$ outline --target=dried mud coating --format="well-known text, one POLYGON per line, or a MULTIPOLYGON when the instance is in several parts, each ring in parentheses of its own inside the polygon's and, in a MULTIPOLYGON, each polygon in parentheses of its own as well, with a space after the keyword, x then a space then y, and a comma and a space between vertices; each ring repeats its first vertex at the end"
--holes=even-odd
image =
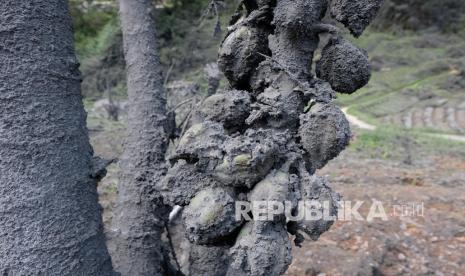
POLYGON ((167 203, 182 206, 188 205, 191 199, 200 191, 208 187, 216 187, 221 185, 212 178, 200 171, 194 164, 190 164, 181 159, 174 164, 168 171, 167 174, 161 183, 159 189, 167 202, 167 203))
POLYGON ((349 42, 341 38, 338 38, 330 40, 323 50, 321 59, 317 62, 316 69, 316 73, 318 77, 330 83, 332 88, 337 92, 351 94, 364 86, 368 83, 371 76, 371 67, 368 58, 364 52, 353 45, 349 42))
POLYGON ((349 123, 345 117, 344 113, 336 106, 332 104, 322 104, 318 103, 310 109, 308 113, 302 115, 299 130, 299 135, 302 145, 306 152, 306 156, 309 164, 313 169, 320 169, 330 160, 338 156, 341 151, 349 144, 351 133, 349 123))
MULTIPOLYGON (((306 174, 301 181, 302 185, 302 201, 314 201, 319 203, 319 206, 315 206, 320 213, 328 216, 337 217, 337 203, 341 198, 339 195, 331 190, 326 179, 318 176, 306 174)), ((315 220, 316 219, 297 221, 297 229, 305 233, 313 240, 317 240, 321 234, 327 231, 331 227, 335 220, 322 218, 315 220)), ((297 214, 299 216, 300 209, 297 214)))
MULTIPOLYGON (((195 113, 192 126, 181 138, 177 149, 170 159, 173 164, 164 182, 164 192, 168 194, 170 189, 185 189, 165 196, 172 204, 187 205, 184 216, 187 237, 193 244, 190 275, 250 275, 271 276, 283 274, 292 261, 289 233, 295 236, 294 242, 298 245, 307 237, 314 240, 330 228, 333 222, 321 219, 286 223, 285 212, 279 211, 271 220, 243 222, 234 220, 235 200, 291 202, 291 214, 299 214, 299 200, 313 200, 322 204, 317 208, 327 214, 336 215, 339 195, 331 190, 325 178, 316 177, 313 173, 339 154, 349 143, 350 127, 342 111, 332 102, 336 92, 352 93, 367 83, 370 77, 370 67, 365 54, 340 36, 336 27, 321 22, 328 10, 329 0, 287 0, 265 1, 247 0, 232 21, 228 34, 221 47, 218 61, 231 86, 230 90, 205 99, 195 113), (312 75, 313 55, 319 45, 321 33, 327 33, 330 37, 316 68, 318 79, 312 75), (209 256, 210 252, 220 252, 217 260, 209 256)), ((368 19, 366 10, 361 9, 360 22, 350 21, 352 28, 356 22, 365 28, 368 19)), ((379 3, 374 0, 365 2, 370 7, 379 3)), ((336 1, 331 6, 336 11, 335 4, 344 2, 336 1)))
POLYGON ((235 244, 230 251, 231 258, 232 258, 230 267, 227 276, 242 276, 281 275, 286 271, 292 260, 291 255, 291 244, 285 227, 282 223, 266 222, 256 222, 248 222, 242 229, 235 244))
POLYGON ((242 224, 242 221, 236 221, 235 216, 235 198, 233 193, 227 189, 219 188, 208 188, 198 193, 191 201, 183 213, 183 220, 186 231, 186 236, 191 242, 202 245, 218 241, 230 234, 238 227, 242 224))
POLYGON ((304 111, 304 100, 303 93, 294 91, 295 85, 294 81, 290 80, 288 76, 284 74, 280 74, 276 79, 274 83, 279 83, 275 87, 272 85, 264 90, 263 92, 257 96, 256 102, 253 106, 254 110, 252 111, 250 116, 245 122, 250 125, 255 124, 264 124, 272 127, 276 129, 294 129, 298 126, 299 115, 304 111))
POLYGON ((234 90, 223 93, 219 93, 206 98, 198 109, 195 120, 200 123, 205 120, 209 120, 217 122, 223 123, 225 128, 241 127, 245 123, 245 119, 249 116, 251 108, 250 106, 251 102, 250 95, 246 91, 234 90))
POLYGON ((291 176, 287 172, 278 170, 272 172, 266 176, 263 180, 256 184, 252 191, 249 193, 248 198, 250 202, 257 201, 273 201, 284 202, 290 198, 290 190, 291 186, 290 184, 291 180, 291 176))
POLYGON ((171 160, 177 160, 182 159, 187 160, 190 162, 197 162, 197 167, 204 166, 213 166, 223 157, 222 150, 223 144, 227 137, 224 128, 222 124, 210 121, 205 121, 205 122, 194 125, 186 131, 186 132, 180 139, 176 150, 173 156, 170 157, 171 160))
POLYGON ((90 144, 80 86, 81 76, 74 48, 72 22, 67 1, 55 0, 42 0, 26 1, 2 0, 0 4, 0 182, 0 275, 94 275, 115 276, 105 242, 101 212, 101 207, 98 203, 97 182, 104 174, 100 162, 94 158, 93 150, 90 144))
POLYGON ((223 72, 233 88, 240 89, 248 86, 248 82, 251 73, 254 69, 264 58, 260 53, 263 54, 267 53, 266 45, 267 43, 267 34, 262 32, 259 30, 250 26, 241 26, 226 37, 219 52, 219 59, 218 61, 219 67, 223 72))
POLYGON ((288 70, 300 78, 309 78, 310 74, 314 51, 318 48, 319 40, 318 33, 312 30, 312 26, 320 22, 326 13, 327 5, 327 0, 279 0, 275 10, 274 24, 276 25, 275 34, 270 37, 270 48, 274 58, 288 70))
POLYGON ((192 244, 190 245, 189 260, 190 264, 188 269, 189 273, 185 275, 191 275, 195 276, 200 275, 223 276, 226 275, 228 268, 229 258, 228 254, 229 248, 228 246, 205 246, 201 245, 192 244))
POLYGON ((370 23, 371 23, 380 9, 384 1, 385 0, 333 0, 331 4, 331 16, 338 21, 345 25, 351 32, 355 37, 359 37, 370 23))
POLYGON ((271 169, 275 163, 279 161, 279 157, 286 152, 286 143, 290 137, 285 133, 281 133, 270 130, 259 130, 249 129, 241 136, 229 139, 225 144, 223 150, 225 154, 222 162, 217 166, 213 172, 213 176, 219 181, 225 185, 229 185, 239 187, 246 187, 250 188, 266 175, 271 169))

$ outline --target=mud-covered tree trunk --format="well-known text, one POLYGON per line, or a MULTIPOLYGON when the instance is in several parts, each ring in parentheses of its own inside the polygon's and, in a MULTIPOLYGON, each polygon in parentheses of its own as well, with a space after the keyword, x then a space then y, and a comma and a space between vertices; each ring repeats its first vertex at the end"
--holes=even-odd
POLYGON ((170 160, 174 164, 169 170, 161 188, 167 200, 173 204, 184 206, 183 219, 187 239, 192 243, 189 275, 271 276, 284 274, 292 260, 289 233, 294 236, 294 242, 298 247, 306 236, 314 241, 330 228, 334 221, 324 218, 323 214, 336 217, 339 195, 331 190, 325 178, 316 176, 315 172, 340 153, 348 144, 351 136, 349 124, 342 111, 334 103, 336 92, 351 94, 368 83, 371 73, 368 58, 365 53, 345 39, 338 27, 324 22, 327 11, 356 37, 360 36, 379 10, 382 0, 243 0, 219 51, 219 65, 232 89, 209 97, 200 103, 192 118, 192 127, 185 132, 170 160), (236 217, 237 201, 252 203, 251 218, 247 220, 236 217), (322 216, 318 219, 304 219, 306 211, 299 203, 308 202, 318 203, 316 209, 322 216), (319 46, 321 35, 329 36, 328 42, 323 48, 320 59, 315 62, 313 57, 319 46), (260 216, 262 209, 256 207, 264 202, 271 216, 260 216), (295 216, 303 218, 291 220, 295 216))
POLYGON ((97 178, 93 166, 93 151, 90 145, 86 125, 86 115, 83 107, 80 86, 81 79, 74 51, 72 24, 66 0, 2 0, 0 4, 0 234, 0 275, 113 275, 111 261, 105 245, 101 215, 96 186, 97 178))
POLYGON ((118 190, 117 215, 114 226, 116 247, 111 247, 115 269, 124 276, 152 275, 162 275, 165 263, 162 250, 161 234, 169 211, 163 204, 155 186, 165 173, 165 153, 168 145, 166 105, 166 100, 159 58, 157 54, 157 47, 154 22, 152 18, 152 2, 148 0, 120 0, 120 13, 123 36, 125 58, 127 66, 127 77, 129 108, 128 113, 128 126, 127 137, 120 163, 121 175, 118 190))

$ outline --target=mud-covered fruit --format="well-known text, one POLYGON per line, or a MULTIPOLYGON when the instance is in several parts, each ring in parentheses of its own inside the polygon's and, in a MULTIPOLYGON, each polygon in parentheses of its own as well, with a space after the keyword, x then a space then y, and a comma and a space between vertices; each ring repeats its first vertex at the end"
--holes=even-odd
POLYGON ((343 38, 332 38, 324 48, 322 52, 321 58, 316 65, 316 76, 330 83, 331 87, 336 91, 342 93, 351 94, 364 86, 369 82, 371 75, 371 67, 367 55, 361 50, 343 38))

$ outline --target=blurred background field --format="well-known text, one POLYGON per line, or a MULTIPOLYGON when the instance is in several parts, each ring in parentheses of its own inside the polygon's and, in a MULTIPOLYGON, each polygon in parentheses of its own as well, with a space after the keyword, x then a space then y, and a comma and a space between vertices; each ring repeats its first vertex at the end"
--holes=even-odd
MULTIPOLYGON (((393 216, 387 221, 376 220, 372 222, 339 222, 317 242, 306 242, 303 247, 294 251, 294 262, 287 275, 465 275, 465 149, 465 0, 386 0, 383 10, 373 26, 359 39, 354 39, 355 43, 368 52, 373 68, 372 79, 367 86, 354 94, 339 96, 337 102, 354 119, 352 144, 343 154, 318 173, 329 177, 335 190, 342 194, 345 200, 380 200, 392 205, 424 202, 425 213, 423 217, 393 216)), ((75 27, 76 49, 82 65, 84 102, 88 113, 88 125, 95 150, 98 154, 109 159, 117 159, 121 151, 125 127, 125 76, 121 37, 115 1, 70 0, 75 27)), ((218 15, 206 12, 209 0, 167 0, 155 2, 160 51, 168 94, 168 102, 172 107, 187 99, 195 99, 179 108, 180 121, 196 100, 207 94, 208 80, 204 71, 206 65, 216 61, 217 51, 229 19, 238 1, 228 1, 218 15)), ((112 165, 107 176, 100 185, 101 202, 105 209, 105 223, 109 226, 116 189, 118 169, 116 165, 112 165)), ((220 87, 226 88, 226 81, 222 78, 220 87)))

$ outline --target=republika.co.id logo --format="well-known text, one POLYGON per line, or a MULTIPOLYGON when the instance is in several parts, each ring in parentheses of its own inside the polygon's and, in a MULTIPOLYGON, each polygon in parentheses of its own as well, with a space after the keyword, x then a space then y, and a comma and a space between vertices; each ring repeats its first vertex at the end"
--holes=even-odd
POLYGON ((386 222, 391 217, 405 217, 424 216, 424 203, 414 203, 391 205, 387 205, 380 201, 374 200, 370 202, 358 201, 324 201, 311 200, 307 201, 299 201, 297 204, 290 201, 254 201, 250 202, 246 201, 236 201, 235 206, 235 216, 236 220, 255 221, 272 221, 278 216, 285 216, 288 221, 317 221, 321 220, 328 221, 351 221, 353 220, 370 222, 378 219, 386 222), (361 210, 364 206, 366 211, 363 216, 361 210))

